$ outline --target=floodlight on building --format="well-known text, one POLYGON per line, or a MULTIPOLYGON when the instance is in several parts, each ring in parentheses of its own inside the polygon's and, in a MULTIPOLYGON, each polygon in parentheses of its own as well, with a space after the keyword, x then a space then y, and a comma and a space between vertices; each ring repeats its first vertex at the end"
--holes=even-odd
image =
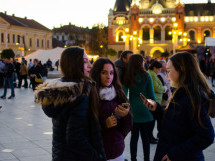
POLYGON ((139 23, 142 23, 143 22, 143 18, 139 18, 139 23))
POLYGON ((194 21, 197 22, 198 21, 198 17, 194 17, 194 21))
POLYGON ((127 28, 126 27, 125 32, 129 32, 129 28, 127 28))
POLYGON ((178 24, 176 23, 173 24, 174 27, 178 27, 178 24))
POLYGON ((149 18, 149 22, 153 23, 154 22, 154 18, 149 18))
POLYGON ((173 16, 172 21, 175 22, 176 20, 175 16, 174 18, 173 16))
POLYGON ((199 45, 201 42, 201 40, 198 40, 199 45))
POLYGON ((161 22, 165 22, 166 18, 163 17, 159 20, 161 20, 161 22))
POLYGON ((182 35, 182 32, 177 33, 180 35, 182 35))
POLYGON ((133 35, 137 35, 137 31, 135 31, 134 30, 133 35))
POLYGON ((185 32, 184 31, 183 36, 187 36, 187 33, 185 32))

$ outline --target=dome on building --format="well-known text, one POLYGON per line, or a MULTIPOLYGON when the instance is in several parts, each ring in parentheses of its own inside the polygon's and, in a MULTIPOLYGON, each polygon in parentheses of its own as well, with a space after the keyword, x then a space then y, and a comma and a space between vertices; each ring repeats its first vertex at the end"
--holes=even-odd
POLYGON ((120 12, 125 12, 129 11, 129 10, 131 3, 130 1, 132 0, 116 0, 115 4, 114 9, 113 11, 120 12))
POLYGON ((162 13, 163 6, 159 3, 158 4, 158 0, 152 7, 152 11, 154 14, 158 14, 162 13))

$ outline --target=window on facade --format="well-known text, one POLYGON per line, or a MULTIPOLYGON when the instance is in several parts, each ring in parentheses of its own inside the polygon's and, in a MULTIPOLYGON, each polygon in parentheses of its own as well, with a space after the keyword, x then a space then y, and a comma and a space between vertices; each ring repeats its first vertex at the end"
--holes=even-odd
POLYGON ((13 34, 13 43, 15 43, 15 34, 13 34))
POLYGON ((143 28, 143 32, 142 39, 145 40, 149 40, 150 36, 149 34, 150 30, 148 26, 146 26, 143 28))
POLYGON ((32 39, 30 37, 29 42, 30 47, 32 47, 32 39))
POLYGON ((118 41, 121 41, 119 42, 123 41, 123 33, 121 31, 118 35, 118 41))
POLYGON ((170 26, 166 26, 165 31, 165 40, 172 40, 172 35, 168 33, 172 31, 172 27, 170 26))
POLYGON ((44 40, 42 40, 42 49, 44 46, 44 40))
POLYGON ((7 37, 7 42, 10 43, 10 34, 8 34, 7 37))
POLYGON ((204 42, 206 37, 210 37, 210 32, 211 31, 207 30, 205 31, 204 32, 203 36, 204 38, 204 42))
POLYGON ((37 47, 39 47, 39 39, 37 39, 37 47))
POLYGON ((189 37, 191 41, 195 41, 195 33, 192 29, 189 33, 189 37))
POLYGON ((57 36, 58 41, 59 40, 59 36, 57 36))
POLYGON ((154 29, 154 40, 161 40, 161 27, 159 26, 155 26, 154 29))
POLYGON ((4 33, 1 33, 1 42, 4 42, 4 33))
POLYGON ((49 40, 47 40, 47 48, 49 48, 49 40))
POLYGON ((20 35, 17 35, 17 43, 20 43, 20 35))

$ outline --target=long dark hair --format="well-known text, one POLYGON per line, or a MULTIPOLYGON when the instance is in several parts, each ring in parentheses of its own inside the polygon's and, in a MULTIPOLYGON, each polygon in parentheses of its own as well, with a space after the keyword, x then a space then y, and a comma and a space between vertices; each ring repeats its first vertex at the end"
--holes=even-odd
MULTIPOLYGON (((71 79, 72 81, 79 82, 85 80, 90 80, 90 78, 87 78, 84 74, 84 60, 83 62, 84 49, 79 47, 71 47, 66 49, 65 49, 62 54, 60 60, 60 65, 63 76, 65 78, 71 79)), ((90 93, 89 98, 90 98, 89 101, 90 108, 93 115, 97 120, 98 118, 98 96, 95 85, 93 86, 90 93)))
POLYGON ((143 66, 143 61, 144 61, 143 57, 139 54, 135 54, 131 56, 128 63, 128 68, 124 78, 124 82, 125 86, 129 88, 131 87, 135 87, 136 83, 136 76, 139 74, 141 76, 143 84, 146 80, 147 82, 147 74, 143 66))
MULTIPOLYGON (((211 115, 210 111, 213 107, 212 101, 209 99, 213 99, 213 95, 210 89, 206 79, 202 72, 201 71, 198 63, 194 56, 189 53, 184 52, 186 53, 178 53, 172 56, 170 59, 175 69, 179 74, 179 79, 177 83, 178 83, 179 87, 178 90, 181 87, 185 89, 186 93, 188 94, 191 101, 193 112, 193 118, 196 113, 198 114, 198 121, 202 128, 204 126, 200 118, 201 110, 201 104, 202 102, 201 97, 201 93, 203 93, 208 97, 209 107, 209 113, 207 114, 211 115)), ((178 91, 176 90, 174 93, 175 93, 178 91)), ((172 98, 174 99, 174 94, 172 98)))
POLYGON ((65 49, 62 54, 60 60, 60 65, 63 76, 63 77, 71 79, 75 81, 80 81, 80 80, 85 78, 83 71, 83 61, 84 49, 79 47, 72 47, 65 49))
POLYGON ((100 75, 103 68, 105 64, 111 64, 114 70, 114 77, 112 83, 112 84, 114 87, 116 91, 117 96, 120 102, 120 103, 127 102, 128 100, 124 93, 122 89, 122 87, 119 80, 118 74, 117 74, 115 66, 109 59, 105 58, 100 58, 94 62, 93 67, 91 70, 91 77, 96 83, 96 84, 97 89, 98 93, 101 86, 101 77, 100 75))

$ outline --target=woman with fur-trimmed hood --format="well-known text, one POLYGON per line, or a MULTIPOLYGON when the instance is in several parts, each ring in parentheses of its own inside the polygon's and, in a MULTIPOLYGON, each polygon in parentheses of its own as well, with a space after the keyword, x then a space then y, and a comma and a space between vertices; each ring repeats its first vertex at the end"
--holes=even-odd
POLYGON ((98 98, 94 82, 88 78, 92 66, 90 63, 87 55, 82 48, 76 47, 72 47, 63 51, 62 56, 61 54, 60 64, 63 76, 61 79, 57 79, 50 82, 47 82, 39 86, 35 92, 37 100, 37 102, 41 104, 44 111, 47 116, 52 118, 53 125, 52 158, 53 161, 106 161, 106 157, 104 151, 100 129, 98 121, 98 114, 97 110, 98 104, 98 98))

